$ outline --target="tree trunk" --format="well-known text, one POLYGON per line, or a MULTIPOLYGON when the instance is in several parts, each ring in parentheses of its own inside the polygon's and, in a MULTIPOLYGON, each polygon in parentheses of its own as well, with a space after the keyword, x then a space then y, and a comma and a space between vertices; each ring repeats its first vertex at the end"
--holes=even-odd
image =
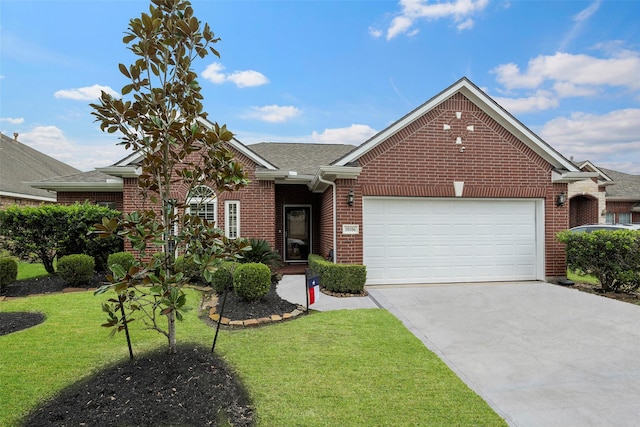
POLYGON ((168 353, 173 354, 177 352, 176 334, 175 325, 175 314, 173 311, 167 314, 168 326, 168 353))
POLYGON ((53 264, 53 259, 49 258, 48 256, 42 255, 41 254, 41 259, 44 267, 48 274, 54 274, 55 272, 53 264))

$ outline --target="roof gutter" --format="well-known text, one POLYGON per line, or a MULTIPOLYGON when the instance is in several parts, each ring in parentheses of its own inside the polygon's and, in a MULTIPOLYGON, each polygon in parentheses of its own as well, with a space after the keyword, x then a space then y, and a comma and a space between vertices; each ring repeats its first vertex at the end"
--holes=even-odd
POLYGON ((121 179, 109 179, 105 182, 30 182, 24 183, 35 188, 53 191, 84 191, 93 192, 97 191, 104 192, 121 192, 123 189, 123 183, 121 179))
POLYGON ((96 168, 96 170, 105 174, 119 177, 124 178, 137 178, 141 175, 141 170, 139 167, 131 166, 109 166, 111 167, 96 168))

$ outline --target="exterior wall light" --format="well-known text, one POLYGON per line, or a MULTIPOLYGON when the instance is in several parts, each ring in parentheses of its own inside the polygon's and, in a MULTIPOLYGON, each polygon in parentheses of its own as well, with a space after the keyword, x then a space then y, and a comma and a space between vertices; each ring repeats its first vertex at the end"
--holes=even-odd
POLYGON ((566 198, 566 196, 564 192, 561 192, 557 197, 556 202, 556 206, 559 207, 560 207, 564 206, 566 198))
POLYGON ((353 206, 355 201, 355 196, 353 190, 349 190, 347 201, 348 206, 353 206))

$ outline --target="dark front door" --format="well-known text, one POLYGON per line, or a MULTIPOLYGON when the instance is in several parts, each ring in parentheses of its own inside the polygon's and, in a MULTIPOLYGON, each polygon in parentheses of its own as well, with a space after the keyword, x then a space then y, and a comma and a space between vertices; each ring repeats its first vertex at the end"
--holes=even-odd
POLYGON ((311 235, 310 231, 311 221, 311 206, 284 206, 285 239, 285 249, 284 247, 285 261, 289 262, 294 261, 307 261, 311 246, 311 235))

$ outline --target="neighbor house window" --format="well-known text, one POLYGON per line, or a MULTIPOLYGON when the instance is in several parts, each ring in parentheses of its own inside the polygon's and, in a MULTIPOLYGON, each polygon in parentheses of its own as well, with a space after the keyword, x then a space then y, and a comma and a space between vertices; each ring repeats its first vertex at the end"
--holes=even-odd
POLYGON ((629 212, 625 213, 619 213, 618 215, 619 223, 624 224, 629 224, 632 222, 631 219, 631 213, 629 212))
POLYGON ((192 189, 189 195, 188 201, 189 211, 190 214, 195 214, 201 218, 214 223, 214 225, 217 221, 217 204, 215 194, 213 190, 207 186, 201 185, 192 189))
POLYGON ((240 201, 225 201, 225 235, 230 238, 236 238, 240 236, 240 201))
POLYGON ((605 223, 610 224, 616 223, 615 222, 615 213, 607 212, 605 218, 605 223))

